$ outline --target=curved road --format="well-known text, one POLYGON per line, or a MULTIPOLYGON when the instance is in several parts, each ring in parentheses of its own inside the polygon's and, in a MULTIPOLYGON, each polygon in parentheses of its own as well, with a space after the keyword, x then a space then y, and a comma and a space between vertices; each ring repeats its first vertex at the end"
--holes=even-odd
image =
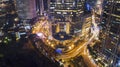
POLYGON ((94 25, 92 33, 93 33, 93 34, 89 40, 88 41, 84 41, 80 43, 79 41, 78 47, 77 45, 75 48, 68 52, 64 53, 61 55, 57 56, 58 61, 60 59, 66 60, 70 60, 70 59, 80 55, 82 55, 82 57, 83 57, 85 62, 87 63, 89 67, 98 67, 93 60, 90 55, 89 52, 86 47, 87 47, 87 45, 91 43, 99 34, 99 29, 96 23, 95 22, 95 18, 93 13, 92 18, 92 24, 94 25))
MULTIPOLYGON (((54 58, 57 60, 62 59, 66 61, 71 59, 72 58, 77 57, 75 56, 80 56, 81 55, 84 59, 84 60, 88 65, 90 67, 98 67, 95 63, 90 55, 88 50, 87 49, 87 45, 89 45, 92 41, 98 37, 99 33, 99 29, 96 23, 95 22, 95 16, 93 12, 92 19, 92 23, 94 27, 91 28, 91 32, 93 35, 88 39, 90 40, 85 41, 87 40, 81 41, 83 42, 78 42, 78 45, 76 46, 71 50, 60 55, 54 58)), ((36 26, 33 31, 33 32, 37 33, 35 32, 42 32, 46 34, 49 34, 49 32, 44 30, 44 28, 46 29, 47 28, 47 30, 49 25, 47 25, 47 27, 42 27, 47 24, 43 23, 40 23, 42 24, 36 26)), ((40 22, 44 22, 43 21, 40 21, 40 22)), ((45 41, 47 41, 46 38, 45 41)), ((45 22, 46 22, 48 21, 44 21, 45 22)))

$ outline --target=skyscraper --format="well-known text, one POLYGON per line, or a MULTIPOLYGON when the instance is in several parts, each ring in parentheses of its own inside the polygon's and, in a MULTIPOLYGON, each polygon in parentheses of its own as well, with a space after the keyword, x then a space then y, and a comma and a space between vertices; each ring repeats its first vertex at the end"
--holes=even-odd
POLYGON ((64 31, 68 32, 73 30, 76 23, 80 21, 80 19, 79 21, 80 17, 83 13, 84 0, 51 0, 50 3, 49 9, 50 13, 49 12, 50 17, 53 21, 52 20, 53 24, 56 24, 60 26, 58 26, 60 30, 60 31, 64 31), (73 24, 75 25, 70 25, 73 24), (69 31, 67 30, 70 29, 69 31))
POLYGON ((31 19, 35 17, 37 13, 36 10, 36 3, 35 5, 36 1, 34 0, 16 0, 16 7, 18 11, 17 11, 20 18, 25 19, 31 19), (24 7, 24 8, 23 9, 23 7, 24 7))
POLYGON ((119 55, 120 51, 120 1, 118 0, 106 0, 108 1, 104 1, 104 7, 102 20, 101 24, 102 26, 102 30, 103 36, 106 36, 104 37, 103 37, 102 41, 103 53, 108 57, 106 58, 112 60, 110 62, 110 64, 111 62, 110 67, 117 67, 115 66, 116 64, 120 59, 119 56, 120 58, 120 53, 119 55))
MULTIPOLYGON (((62 16, 58 18, 61 19, 60 21, 66 21, 70 19, 67 18, 71 18, 77 16, 78 16, 82 13, 83 13, 84 0, 51 0, 50 3, 50 8, 49 6, 50 11, 50 15, 54 16, 53 17, 57 17, 61 15, 62 16), (65 19, 62 18, 63 16, 64 18, 65 19)), ((56 21, 59 21, 57 18, 56 19, 56 21)), ((73 20, 74 19, 71 20, 72 22, 73 20)))
POLYGON ((17 16, 16 9, 15 9, 15 5, 13 0, 2 0, 2 1, 0 1, 0 23, 1 23, 1 26, 4 26, 5 25, 6 26, 6 28, 12 27, 13 25, 16 22, 16 19, 15 18, 17 18, 18 15, 17 16), (5 24, 3 25, 3 24, 5 24))
POLYGON ((42 0, 35 0, 36 8, 37 14, 39 15, 43 15, 44 11, 44 1, 42 0))

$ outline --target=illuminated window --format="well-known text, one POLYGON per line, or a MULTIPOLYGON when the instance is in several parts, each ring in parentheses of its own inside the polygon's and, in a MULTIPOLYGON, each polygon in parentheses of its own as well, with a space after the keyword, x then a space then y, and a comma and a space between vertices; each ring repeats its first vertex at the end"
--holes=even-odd
POLYGON ((64 3, 64 0, 62 0, 62 3, 64 3))
POLYGON ((67 14, 67 12, 63 12, 63 14, 67 14))
POLYGON ((54 9, 56 7, 50 7, 50 9, 54 9))
POLYGON ((61 14, 61 12, 57 12, 57 14, 61 14))

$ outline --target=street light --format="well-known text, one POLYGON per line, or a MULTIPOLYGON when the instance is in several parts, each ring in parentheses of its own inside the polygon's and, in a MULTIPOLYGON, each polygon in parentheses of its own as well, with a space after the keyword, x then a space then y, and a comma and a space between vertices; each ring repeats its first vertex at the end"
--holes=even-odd
POLYGON ((72 49, 72 47, 70 46, 67 48, 72 49))
POLYGON ((18 17, 14 19, 15 22, 19 21, 19 18, 18 17))
POLYGON ((51 47, 54 47, 54 44, 51 44, 51 47))

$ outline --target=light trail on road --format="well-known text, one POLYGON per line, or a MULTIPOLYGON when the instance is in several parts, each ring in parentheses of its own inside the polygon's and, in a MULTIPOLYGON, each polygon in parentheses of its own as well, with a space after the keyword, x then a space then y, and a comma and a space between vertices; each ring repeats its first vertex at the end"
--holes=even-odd
MULTIPOLYGON (((93 10, 93 15, 91 16, 92 20, 91 23, 92 21, 93 27, 90 28, 92 29, 91 32, 92 36, 86 41, 87 40, 82 40, 84 41, 80 42, 78 37, 75 38, 77 39, 72 40, 71 38, 72 43, 70 43, 71 46, 71 44, 75 45, 75 41, 73 40, 77 40, 78 42, 77 46, 76 46, 72 49, 68 51, 62 51, 65 52, 60 55, 54 57, 55 59, 59 61, 60 59, 65 60, 69 60, 76 57, 81 56, 79 55, 83 56, 85 62, 88 63, 88 66, 93 67, 97 67, 97 66, 93 59, 91 58, 93 57, 88 57, 92 55, 89 54, 88 48, 87 50, 87 45, 88 45, 92 42, 97 38, 98 38, 99 32, 99 27, 98 27, 96 22, 95 21, 95 14, 93 10)), ((33 29, 33 33, 37 34, 38 33, 43 33, 46 37, 43 42, 45 42, 46 45, 50 46, 50 44, 54 45, 52 46, 57 46, 57 45, 56 41, 57 42, 59 42, 57 39, 57 41, 53 39, 54 40, 49 40, 48 38, 50 34, 51 36, 50 32, 50 28, 49 23, 47 20, 42 21, 44 20, 39 20, 38 23, 37 22, 33 29), (52 42, 56 43, 56 44, 53 44, 52 42)))
MULTIPOLYGON (((86 51, 87 49, 86 47, 87 47, 87 45, 89 45, 99 35, 99 27, 97 25, 95 21, 95 16, 93 12, 93 15, 92 15, 92 23, 94 27, 93 27, 94 28, 92 32, 93 34, 90 39, 86 42, 85 40, 84 42, 81 43, 76 47, 74 49, 61 55, 57 56, 57 59, 63 59, 63 60, 68 60, 72 58, 73 58, 80 55, 83 56, 84 60, 85 60, 85 62, 87 62, 89 67, 90 66, 90 67, 98 67, 94 61, 91 57, 89 57, 90 55, 89 52, 86 51)), ((94 12, 94 11, 93 11, 94 12)))

